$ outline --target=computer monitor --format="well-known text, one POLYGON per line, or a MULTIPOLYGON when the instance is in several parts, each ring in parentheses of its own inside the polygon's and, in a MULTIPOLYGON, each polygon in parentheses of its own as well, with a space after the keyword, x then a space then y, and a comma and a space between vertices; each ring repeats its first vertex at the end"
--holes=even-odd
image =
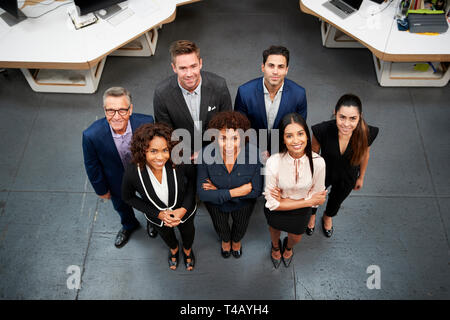
POLYGON ((7 11, 0 16, 9 26, 12 26, 26 19, 26 16, 19 10, 18 5, 18 0, 0 0, 0 8, 7 11))
POLYGON ((124 0, 74 0, 75 5, 79 6, 80 11, 80 15, 85 15, 89 13, 104 9, 104 10, 108 11, 109 6, 110 7, 114 7, 118 3, 126 1, 124 0))
POLYGON ((363 1, 364 0, 343 0, 343 2, 347 4, 353 8, 353 9, 358 10, 359 10, 360 7, 363 1))

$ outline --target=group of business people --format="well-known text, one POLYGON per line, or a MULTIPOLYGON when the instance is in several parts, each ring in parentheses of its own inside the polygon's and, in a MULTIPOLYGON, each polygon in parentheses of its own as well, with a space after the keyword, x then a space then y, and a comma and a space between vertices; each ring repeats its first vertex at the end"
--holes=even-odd
POLYGON ((122 227, 115 239, 115 246, 119 248, 126 244, 132 232, 140 226, 132 208, 144 213, 147 220, 147 233, 152 237, 160 235, 169 248, 168 261, 170 269, 176 269, 179 262, 179 243, 173 229, 177 227, 181 234, 183 260, 187 270, 193 270, 196 261, 192 246, 195 236, 196 195, 205 204, 221 243, 220 251, 223 258, 233 257, 238 258, 243 254, 241 241, 245 235, 256 200, 262 193, 265 198, 265 213, 271 238, 270 257, 276 269, 283 262, 288 268, 293 256, 293 247, 301 240, 303 233, 314 234, 316 208, 326 201, 327 188, 331 186, 325 211, 322 218, 322 229, 327 238, 333 234, 332 219, 352 189, 358 190, 363 186, 371 145, 378 133, 378 128, 367 125, 362 116, 362 103, 354 94, 346 94, 339 99, 334 110, 335 118, 312 126, 312 135, 306 122, 307 108, 305 88, 286 78, 289 66, 289 51, 283 46, 272 46, 264 50, 261 68, 263 76, 239 86, 233 109, 230 95, 225 79, 211 72, 202 71, 202 60, 199 49, 192 41, 178 40, 170 46, 171 64, 174 74, 160 83, 155 90, 153 104, 155 119, 149 115, 134 113, 130 93, 124 88, 114 87, 107 90, 103 97, 104 118, 96 121, 83 132, 83 150, 86 173, 99 198, 111 199, 114 209, 120 214, 122 227), (267 129, 266 142, 277 129, 279 149, 269 143, 264 150, 258 150, 256 145, 247 142, 247 137, 241 133, 251 129, 267 129), (176 143, 186 143, 190 152, 190 161, 175 165, 171 156, 176 143), (217 134, 213 142, 204 142, 199 148, 194 142, 203 136, 206 129, 215 129, 217 134), (186 129, 191 137, 190 141, 174 141, 172 134, 174 129, 186 129), (195 160, 213 156, 213 163, 195 160), (255 161, 250 158, 256 154, 262 154, 255 161), (281 231, 288 235, 281 241, 281 231))

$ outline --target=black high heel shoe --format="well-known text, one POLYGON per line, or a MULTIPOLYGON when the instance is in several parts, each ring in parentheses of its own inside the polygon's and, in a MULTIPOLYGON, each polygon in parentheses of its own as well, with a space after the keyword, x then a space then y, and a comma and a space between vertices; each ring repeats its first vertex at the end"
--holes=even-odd
POLYGON ((242 243, 241 246, 239 250, 235 250, 231 249, 231 254, 236 258, 240 258, 242 254, 242 243))
POLYGON ((273 244, 271 241, 271 251, 270 253, 271 259, 275 268, 277 269, 281 263, 282 258, 278 259, 273 258, 272 253, 272 251, 281 251, 282 253, 282 244, 280 239, 279 238, 278 244, 278 248, 273 246, 273 244))
POLYGON ((169 268, 175 266, 175 269, 170 268, 172 269, 170 270, 175 270, 177 268, 179 261, 179 252, 180 250, 178 246, 178 249, 176 253, 174 254, 173 255, 169 247, 169 253, 168 258, 169 268), (175 260, 174 262, 172 259, 173 257, 175 260))
POLYGON ((231 247, 230 250, 225 251, 222 247, 221 245, 221 254, 223 258, 229 258, 231 254, 231 247))
MULTIPOLYGON (((285 258, 282 254, 282 259, 285 266, 287 268, 290 264, 294 255, 293 251, 292 254, 289 258, 285 258)), ((287 247, 288 237, 286 236, 283 241, 283 254, 285 250, 291 251, 293 249, 287 247)))
POLYGON ((305 233, 309 236, 310 236, 314 233, 315 229, 315 227, 311 228, 307 227, 305 233))
MULTIPOLYGON (((309 236, 310 236, 314 233, 315 229, 315 223, 314 226, 311 228, 310 229, 307 225, 305 233, 309 236)), ((315 215, 313 215, 310 217, 314 216, 315 219, 315 215)), ((314 218, 314 223, 316 222, 314 218)))
POLYGON ((193 252, 193 250, 191 247, 191 251, 189 255, 186 255, 186 254, 183 249, 183 255, 184 263, 187 270, 190 267, 192 267, 192 269, 188 271, 192 271, 194 269, 195 263, 195 256, 193 252), (187 259, 190 259, 190 262, 187 262, 187 259))
POLYGON ((329 238, 331 237, 333 233, 334 228, 332 225, 332 228, 328 230, 326 229, 325 229, 324 225, 324 221, 322 216, 322 229, 324 233, 325 236, 329 238))

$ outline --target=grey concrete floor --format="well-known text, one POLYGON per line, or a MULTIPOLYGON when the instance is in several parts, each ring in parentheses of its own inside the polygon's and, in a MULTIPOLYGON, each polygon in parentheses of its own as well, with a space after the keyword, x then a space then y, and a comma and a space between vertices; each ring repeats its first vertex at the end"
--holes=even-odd
MULTIPOLYGON (((272 1, 268 0, 206 0, 178 8, 176 20, 161 29, 155 57, 108 57, 97 93, 90 95, 34 93, 19 70, 8 70, 8 76, 0 75, 0 251, 0 299, 168 299, 284 299, 450 299, 449 257, 450 207, 449 138, 450 88, 382 88, 377 84, 370 51, 363 49, 326 49, 321 46, 319 20, 300 12, 297 0, 272 1), (362 97, 365 119, 371 124, 380 127, 380 133, 373 146, 364 188, 351 194, 334 220, 335 234, 329 239, 322 235, 319 222, 313 237, 305 236, 297 246, 291 267, 274 269, 269 257, 270 239, 260 199, 251 219, 243 244, 243 258, 224 260, 220 255, 220 245, 205 207, 201 206, 195 222, 197 231, 194 245, 197 261, 195 271, 188 273, 182 265, 175 271, 169 271, 166 260, 167 248, 160 238, 150 239, 141 227, 123 249, 115 249, 113 242, 121 223, 110 202, 101 202, 87 181, 82 158, 81 133, 91 122, 102 116, 101 99, 104 90, 115 85, 127 87, 133 94, 135 112, 153 114, 152 98, 155 84, 172 73, 168 52, 169 43, 178 39, 191 39, 200 46, 205 69, 226 77, 233 101, 239 85, 260 75, 261 52, 271 44, 283 44, 292 52, 288 77, 306 87, 308 102, 308 121, 310 125, 330 118, 334 104, 343 93, 354 92, 362 97), (79 266, 81 273, 81 289, 70 289, 67 285, 69 266, 79 266), (368 266, 379 266, 381 289, 367 289, 368 266)), ((138 218, 145 227, 145 219, 137 212, 138 218)))

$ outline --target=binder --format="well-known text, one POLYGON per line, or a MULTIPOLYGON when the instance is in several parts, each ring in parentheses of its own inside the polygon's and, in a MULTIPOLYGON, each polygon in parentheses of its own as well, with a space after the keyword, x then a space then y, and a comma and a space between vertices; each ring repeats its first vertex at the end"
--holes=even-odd
POLYGON ((409 29, 411 33, 445 33, 448 29, 448 23, 444 12, 442 11, 439 12, 430 10, 430 12, 424 12, 427 10, 416 10, 416 12, 409 10, 408 15, 409 29))

